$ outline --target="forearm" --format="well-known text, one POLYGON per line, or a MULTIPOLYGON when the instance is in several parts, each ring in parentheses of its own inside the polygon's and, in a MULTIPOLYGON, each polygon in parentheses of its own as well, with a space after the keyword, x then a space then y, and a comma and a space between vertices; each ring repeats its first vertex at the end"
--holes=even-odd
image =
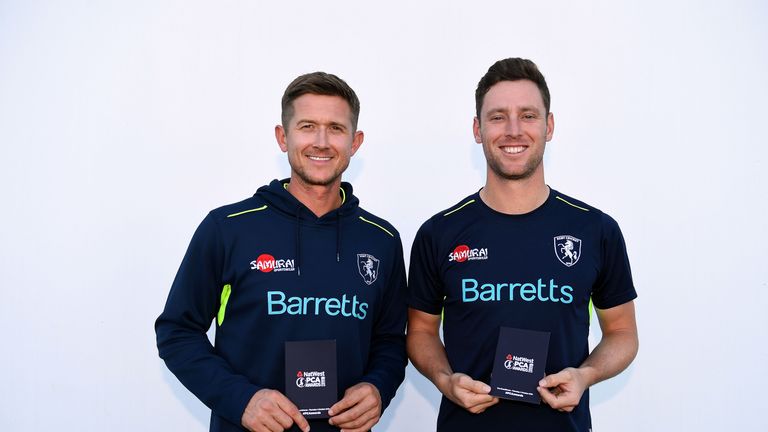
POLYGON ((382 402, 382 411, 386 408, 391 400, 395 395, 397 389, 405 378, 405 369, 407 365, 407 359, 405 351, 404 335, 391 335, 386 337, 382 336, 378 337, 372 341, 372 346, 367 371, 360 381, 372 384, 378 389, 382 402))
POLYGON ((620 330, 616 330, 604 335, 600 342, 579 368, 585 378, 586 383, 588 387, 617 375, 628 367, 635 357, 638 351, 639 343, 636 329, 624 329, 620 330))
POLYGON ((178 378, 180 382, 213 411, 233 422, 238 423, 245 407, 255 392, 261 388, 233 370, 226 360, 217 355, 204 333, 174 325, 160 318, 157 325, 159 353, 170 371, 178 378))
POLYGON ((446 388, 449 384, 450 376, 454 373, 447 358, 445 348, 438 335, 430 332, 416 331, 409 330, 407 338, 407 349, 409 358, 418 371, 427 378, 444 394, 446 394, 446 388))

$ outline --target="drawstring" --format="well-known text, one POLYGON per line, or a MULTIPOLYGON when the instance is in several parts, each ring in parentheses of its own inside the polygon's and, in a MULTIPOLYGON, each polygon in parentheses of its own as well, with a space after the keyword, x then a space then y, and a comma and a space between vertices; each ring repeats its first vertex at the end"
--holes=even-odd
POLYGON ((301 206, 297 206, 296 217, 296 264, 298 275, 299 277, 301 273, 300 268, 300 244, 301 246, 300 237, 300 216, 301 206))
POLYGON ((340 227, 340 218, 338 210, 336 213, 336 254, 337 262, 340 262, 340 245, 341 241, 340 238, 341 234, 340 227))
MULTIPOLYGON (((300 216, 301 206, 297 206, 296 215, 296 240, 295 245, 296 267, 298 275, 299 277, 301 274, 300 262, 301 254, 301 228, 300 230, 301 223, 300 216)), ((337 262, 340 262, 341 244, 341 240, 340 217, 339 212, 336 212, 336 258, 337 262)))

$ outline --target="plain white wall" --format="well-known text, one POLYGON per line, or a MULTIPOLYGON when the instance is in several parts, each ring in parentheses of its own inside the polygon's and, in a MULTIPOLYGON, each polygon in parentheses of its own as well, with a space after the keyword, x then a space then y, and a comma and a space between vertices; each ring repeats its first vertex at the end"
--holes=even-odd
MULTIPOLYGON (((495 60, 516 55, 533 59, 545 73, 552 90, 556 129, 546 157, 547 183, 613 214, 624 230, 639 296, 637 303, 641 348, 637 361, 621 376, 592 388, 595 431, 768 431, 764 408, 768 292, 766 200, 768 153, 764 136, 768 67, 768 6, 762 1, 530 2, 345 2, 169 1, 44 1, 0 0, 0 262, 2 350, 0 377, 0 431, 120 431, 207 430, 208 410, 181 386, 157 357, 152 327, 193 230, 209 209, 244 198, 269 179, 287 176, 287 165, 273 138, 282 90, 296 75, 318 69, 336 73, 355 87, 363 103, 360 124, 367 137, 345 178, 353 183, 364 207, 390 220, 402 233, 407 254, 420 222, 480 187, 485 178, 482 151, 472 140, 473 92, 479 78, 495 60)), ((409 366, 407 379, 377 431, 433 430, 439 397, 431 385, 409 366)))

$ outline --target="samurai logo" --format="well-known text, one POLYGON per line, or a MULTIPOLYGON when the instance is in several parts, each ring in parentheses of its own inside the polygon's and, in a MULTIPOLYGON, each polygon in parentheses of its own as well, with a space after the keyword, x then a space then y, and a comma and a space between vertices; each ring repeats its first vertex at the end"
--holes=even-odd
POLYGON ((554 237, 555 255, 561 263, 568 267, 575 265, 578 261, 581 255, 581 249, 582 241, 579 239, 569 235, 562 235, 554 237))
POLYGON ((364 281, 367 285, 371 285, 377 279, 379 266, 379 260, 373 256, 369 254, 357 254, 357 260, 359 272, 364 281))

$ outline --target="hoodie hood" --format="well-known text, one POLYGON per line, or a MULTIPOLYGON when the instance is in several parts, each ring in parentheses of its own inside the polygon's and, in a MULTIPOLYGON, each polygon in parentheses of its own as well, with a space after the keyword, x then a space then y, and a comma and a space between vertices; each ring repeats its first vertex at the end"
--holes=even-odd
POLYGON ((342 199, 342 203, 340 207, 325 214, 319 217, 315 216, 314 213, 287 191, 286 187, 290 183, 290 179, 285 179, 279 180, 275 179, 267 185, 260 187, 254 196, 263 199, 266 204, 274 210, 288 217, 307 222, 325 224, 335 224, 338 218, 344 218, 354 216, 359 206, 359 201, 357 197, 353 195, 353 189, 352 185, 346 182, 341 182, 340 193, 342 199))
POLYGON ((293 196, 287 189, 290 179, 279 180, 275 179, 269 185, 260 187, 256 192, 255 196, 264 200, 267 205, 277 212, 287 217, 294 219, 296 227, 295 251, 297 271, 297 275, 301 277, 301 227, 302 223, 334 226, 336 231, 336 261, 340 263, 341 251, 341 227, 342 219, 347 219, 354 216, 359 206, 359 199, 353 195, 353 189, 351 184, 342 181, 340 188, 340 193, 342 200, 341 206, 319 217, 293 196))

